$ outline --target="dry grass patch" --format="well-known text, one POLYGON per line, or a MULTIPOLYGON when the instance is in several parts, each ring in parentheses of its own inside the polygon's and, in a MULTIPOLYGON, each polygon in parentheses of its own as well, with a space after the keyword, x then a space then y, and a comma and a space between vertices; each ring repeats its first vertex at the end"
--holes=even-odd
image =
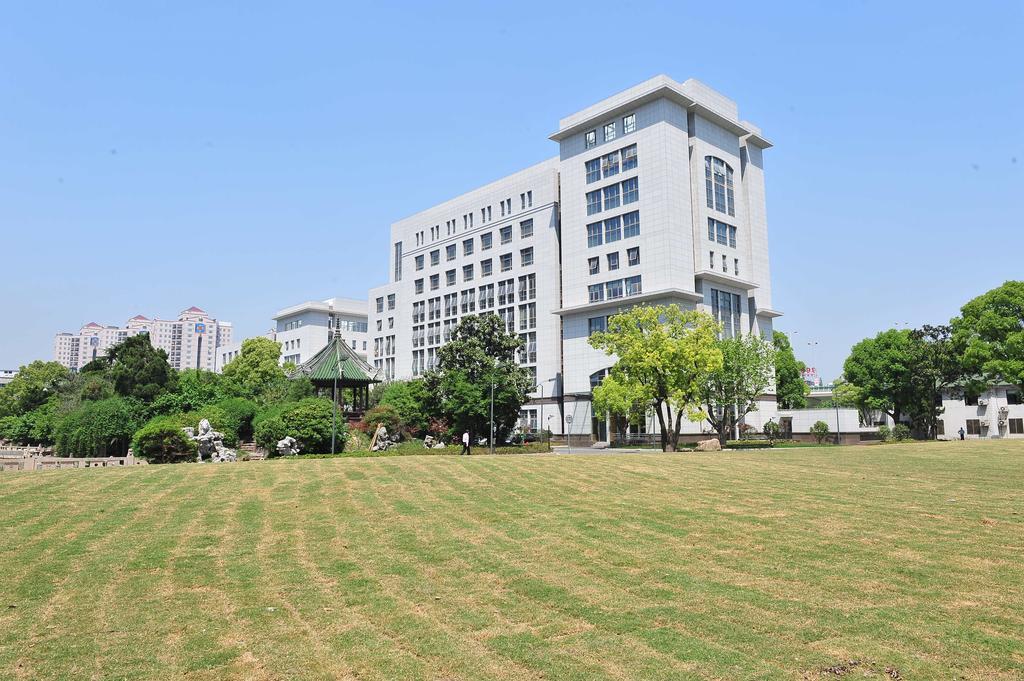
POLYGON ((391 679, 580 679, 1019 678, 1024 675, 1024 565, 1020 559, 1024 544, 1024 442, 970 442, 890 446, 725 452, 714 456, 684 454, 500 457, 412 457, 278 461, 216 466, 153 466, 129 470, 72 470, 0 475, 0 678, 391 679))

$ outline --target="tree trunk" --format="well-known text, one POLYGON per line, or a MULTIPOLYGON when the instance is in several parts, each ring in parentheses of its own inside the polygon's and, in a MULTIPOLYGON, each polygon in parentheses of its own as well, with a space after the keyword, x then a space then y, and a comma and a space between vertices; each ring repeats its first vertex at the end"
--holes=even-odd
POLYGON ((656 411, 658 418, 660 429, 660 434, 661 446, 663 451, 675 451, 669 449, 670 445, 668 438, 668 431, 665 422, 665 416, 662 410, 663 403, 659 401, 660 402, 656 402, 656 411))

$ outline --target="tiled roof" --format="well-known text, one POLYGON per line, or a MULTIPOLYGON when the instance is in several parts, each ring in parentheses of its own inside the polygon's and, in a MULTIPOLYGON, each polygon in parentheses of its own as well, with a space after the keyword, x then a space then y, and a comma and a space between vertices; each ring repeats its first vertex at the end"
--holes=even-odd
POLYGON ((332 382, 336 378, 341 382, 364 384, 381 382, 377 370, 357 355, 339 334, 335 334, 330 343, 294 371, 290 377, 305 375, 315 382, 332 382))

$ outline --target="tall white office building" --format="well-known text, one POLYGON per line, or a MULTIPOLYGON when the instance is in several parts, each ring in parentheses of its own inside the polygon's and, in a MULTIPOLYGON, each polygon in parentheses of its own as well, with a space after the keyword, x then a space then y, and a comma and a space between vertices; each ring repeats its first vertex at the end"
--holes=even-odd
POLYGON ((149 335, 152 345, 167 352, 169 364, 176 369, 202 369, 212 371, 216 368, 216 347, 230 343, 233 329, 231 323, 213 318, 200 308, 193 306, 181 312, 176 320, 151 319, 142 315, 136 315, 123 326, 103 326, 91 321, 75 333, 59 333, 55 336, 54 349, 54 359, 72 370, 77 370, 89 362, 105 354, 110 347, 132 336, 144 333, 149 335))
MULTIPOLYGON (((432 367, 439 346, 462 315, 495 312, 526 341, 520 360, 535 372, 538 388, 523 413, 524 425, 607 440, 607 424, 591 412, 591 392, 615 360, 587 345, 589 334, 605 328, 607 317, 634 304, 676 304, 685 309, 703 309, 719 319, 726 335, 755 332, 770 334, 777 312, 772 308, 762 152, 771 146, 756 126, 739 118, 736 103, 696 80, 679 83, 660 75, 561 120, 551 139, 559 144, 558 156, 391 225, 390 282, 370 292, 371 360, 391 378, 413 377, 432 367), (548 406, 542 419, 540 404, 548 406)), ((776 413, 774 394, 766 394, 747 422, 757 427, 776 413)), ((688 423, 685 432, 700 433, 708 424, 688 423)))

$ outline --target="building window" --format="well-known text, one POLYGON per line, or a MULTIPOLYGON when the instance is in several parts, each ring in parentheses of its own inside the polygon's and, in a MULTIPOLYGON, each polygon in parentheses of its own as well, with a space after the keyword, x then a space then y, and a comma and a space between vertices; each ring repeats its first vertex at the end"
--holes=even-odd
POLYGON ((512 253, 508 253, 500 256, 500 269, 502 272, 512 270, 512 253))
POLYGON ((594 275, 599 274, 600 270, 600 257, 592 257, 588 259, 589 274, 594 275))
POLYGON ((712 288, 709 295, 712 311, 712 315, 722 326, 722 334, 724 338, 732 338, 739 335, 741 330, 740 324, 741 320, 740 297, 735 294, 717 290, 712 288))
POLYGON ((491 276, 492 272, 492 259, 488 259, 481 261, 481 277, 491 276))
POLYGON ((615 217, 604 220, 605 236, 605 243, 611 243, 621 239, 621 221, 620 217, 615 217))
POLYGON ((489 250, 492 246, 493 237, 491 232, 480 235, 481 246, 481 250, 489 250))
MULTIPOLYGON (((379 296, 376 300, 376 311, 379 313, 383 312, 384 308, 384 298, 379 296)), ((289 327, 286 323, 286 329, 289 327)))
POLYGON ((631 296, 640 295, 642 292, 641 275, 637 275, 635 276, 629 277, 624 280, 625 284, 625 296, 631 296))
POLYGON ((533 221, 534 220, 531 219, 520 222, 521 234, 521 238, 525 239, 533 236, 534 230, 533 225, 533 221))
POLYGON ((532 190, 528 190, 527 193, 527 207, 532 207, 532 190))
POLYGON ((602 158, 602 167, 603 177, 607 178, 615 175, 619 173, 619 152, 614 152, 603 157, 602 158))
POLYGON ((534 261, 534 251, 533 247, 529 247, 521 250, 521 266, 528 266, 533 265, 534 261))
POLYGON ((419 294, 423 293, 424 289, 424 281, 422 278, 415 280, 414 286, 415 284, 415 294, 419 294))
POLYGON ((1009 418, 1009 434, 1024 434, 1024 418, 1009 418))
POLYGON ((586 194, 587 215, 595 214, 601 211, 601 190, 595 190, 586 194))
POLYGON ((619 207, 620 203, 620 196, 619 185, 617 184, 603 188, 604 202, 604 209, 607 210, 619 207))
POLYGON ((632 178, 622 182, 622 200, 623 204, 627 204, 635 202, 638 200, 638 178, 632 178))
POLYGON ((607 263, 609 271, 614 271, 619 269, 619 253, 617 252, 607 253, 607 263))
POLYGON ((430 265, 434 266, 438 265, 440 260, 440 250, 434 250, 430 252, 430 265))
POLYGON ((640 251, 639 247, 634 247, 627 249, 627 257, 629 266, 636 266, 640 264, 640 251))
POLYGON ((640 232, 640 228, 639 211, 633 211, 622 216, 623 228, 623 234, 624 238, 639 236, 640 232))
POLYGON ((607 331, 607 324, 608 316, 602 316, 600 317, 590 318, 588 321, 588 336, 591 336, 595 333, 607 331))
POLYGON ((472 255, 474 251, 474 239, 467 239, 463 241, 463 255, 466 256, 472 255))
POLYGON ((603 223, 599 222, 587 224, 587 229, 588 247, 600 246, 603 242, 603 223))
POLYGON ((456 281, 456 271, 454 269, 446 271, 446 286, 451 286, 455 285, 456 281))
POLYGON ((446 247, 446 260, 449 261, 454 260, 457 256, 457 248, 455 244, 451 244, 446 247))
POLYGON ((1012 391, 1008 390, 1006 394, 1007 404, 1010 405, 1018 405, 1022 404, 1021 392, 1016 391, 1012 391))
POLYGON ((507 226, 503 227, 499 230, 500 236, 500 243, 504 245, 512 242, 512 225, 507 226))
POLYGON ((593 159, 585 163, 586 175, 586 180, 587 184, 601 180, 601 164, 600 159, 593 159))
POLYGON ((474 265, 470 264, 463 266, 463 281, 472 281, 474 277, 474 265))
POLYGON ((612 281, 606 283, 606 295, 608 299, 615 299, 623 297, 623 282, 621 279, 612 281))
POLYGON ((605 124, 603 129, 604 141, 607 142, 615 139, 616 135, 616 126, 615 122, 610 122, 612 123, 605 124))
POLYGON ((589 298, 589 302, 592 303, 599 302, 604 300, 604 286, 601 284, 596 284, 588 286, 589 298))
POLYGON ((705 156, 706 199, 708 207, 727 214, 731 216, 735 215, 733 180, 733 169, 721 159, 711 156, 705 156))
POLYGON ((734 270, 733 274, 736 276, 739 276, 739 260, 738 258, 734 258, 734 270))
POLYGON ((536 274, 531 274, 519 277, 519 294, 520 300, 532 300, 536 298, 536 274))
POLYGON ((637 150, 636 143, 621 150, 622 156, 622 171, 625 172, 637 167, 637 150))
POLYGON ((595 147, 597 143, 597 135, 596 130, 591 130, 586 133, 585 138, 585 148, 588 149, 595 147))
POLYGON ((966 419, 966 433, 969 435, 981 435, 980 421, 979 419, 966 419))
POLYGON ((439 287, 439 274, 434 274, 430 276, 430 290, 437 290, 439 287))
POLYGON ((415 269, 418 271, 424 269, 424 257, 422 254, 415 257, 415 269))
POLYGON ((724 245, 736 248, 737 228, 712 218, 708 218, 708 236, 709 240, 724 245))
POLYGON ((622 118, 623 130, 623 135, 628 134, 634 132, 636 124, 635 119, 635 114, 632 113, 622 118))

